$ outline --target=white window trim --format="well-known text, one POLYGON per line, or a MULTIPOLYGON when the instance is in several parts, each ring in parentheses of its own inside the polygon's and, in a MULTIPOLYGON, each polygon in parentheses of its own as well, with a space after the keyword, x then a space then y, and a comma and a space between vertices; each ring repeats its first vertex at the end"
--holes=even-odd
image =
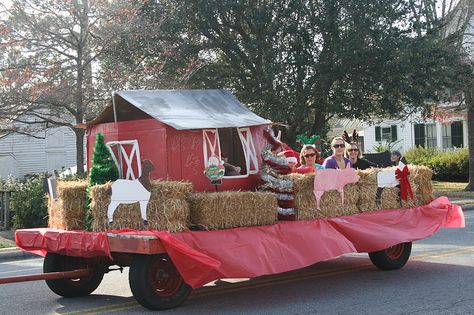
POLYGON ((215 156, 219 158, 219 160, 222 160, 221 156, 221 152, 219 134, 217 129, 204 129, 202 130, 203 138, 203 142, 204 164, 204 168, 206 169, 208 165, 207 166, 208 161, 211 156, 215 156), (211 141, 207 133, 215 135, 214 136, 214 141, 211 141), (211 153, 212 154, 208 155, 209 148, 211 153), (216 151, 217 148, 217 153, 216 151))
POLYGON ((132 163, 135 156, 137 160, 138 176, 140 178, 142 170, 141 167, 141 162, 139 146, 137 140, 126 140, 124 141, 111 141, 106 143, 107 148, 111 154, 112 158, 116 165, 119 173, 119 178, 132 179, 136 179, 132 166, 132 163), (127 171, 125 177, 123 177, 122 164, 123 163, 122 158, 124 159, 127 167, 127 171), (112 149, 113 146, 118 146, 118 152, 120 161, 117 160, 117 157, 112 149), (132 149, 129 156, 124 147, 126 145, 132 145, 132 149))
MULTIPOLYGON (((245 174, 233 176, 224 176, 223 178, 229 179, 233 179, 246 178, 253 174, 257 174, 259 171, 258 159, 252 135, 250 128, 246 127, 247 128, 236 128, 238 132, 241 143, 243 149, 247 172, 245 174), (250 166, 253 164, 254 168, 250 170, 250 166), (246 136, 242 133, 245 132, 246 136)), ((222 159, 221 154, 220 141, 218 129, 202 129, 203 137, 204 168, 206 168, 209 159, 212 155, 217 156, 221 161, 222 159), (208 133, 213 134, 214 138, 213 142, 208 135, 208 133), (211 155, 208 154, 209 150, 211 155)))
POLYGON ((237 128, 238 132, 242 145, 245 157, 246 162, 247 174, 257 174, 259 170, 258 159, 252 135, 250 128, 246 127, 247 128, 237 128), (252 169, 250 168, 253 163, 254 168, 252 169), (244 134, 245 131, 245 136, 244 134))

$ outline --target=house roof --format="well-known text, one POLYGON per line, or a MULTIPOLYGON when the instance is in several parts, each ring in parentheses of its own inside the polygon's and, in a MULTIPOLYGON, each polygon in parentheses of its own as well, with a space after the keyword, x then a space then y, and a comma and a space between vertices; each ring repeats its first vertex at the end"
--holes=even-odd
MULTIPOLYGON (((268 124, 272 122, 255 114, 244 105, 229 91, 213 89, 215 90, 132 90, 115 92, 113 97, 116 109, 117 121, 153 118, 178 130, 193 129, 239 127, 268 124)), ((109 106, 93 120, 87 123, 88 126, 107 122, 114 122, 113 104, 109 106)))
POLYGON ((364 122, 358 119, 353 119, 334 117, 329 121, 330 129, 327 134, 328 138, 332 138, 338 136, 342 136, 343 132, 346 131, 350 134, 352 134, 352 130, 356 130, 361 138, 363 136, 364 122))

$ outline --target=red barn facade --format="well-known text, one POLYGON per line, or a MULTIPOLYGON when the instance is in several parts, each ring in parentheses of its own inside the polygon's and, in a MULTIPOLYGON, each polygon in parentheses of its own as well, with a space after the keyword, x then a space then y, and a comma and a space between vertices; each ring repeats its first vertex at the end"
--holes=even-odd
POLYGON ((217 190, 253 190, 259 183, 259 174, 261 163, 261 153, 266 142, 263 136, 263 129, 271 123, 250 111, 229 92, 224 90, 163 90, 141 91, 121 91, 113 94, 112 103, 95 119, 87 124, 87 135, 88 169, 90 169, 93 149, 97 133, 103 133, 107 144, 118 166, 123 178, 137 178, 140 174, 140 160, 150 159, 156 167, 151 174, 152 179, 185 180, 192 181, 195 191, 215 191, 215 187, 203 173, 211 156, 226 160, 232 165, 240 167, 240 174, 226 174, 217 190))

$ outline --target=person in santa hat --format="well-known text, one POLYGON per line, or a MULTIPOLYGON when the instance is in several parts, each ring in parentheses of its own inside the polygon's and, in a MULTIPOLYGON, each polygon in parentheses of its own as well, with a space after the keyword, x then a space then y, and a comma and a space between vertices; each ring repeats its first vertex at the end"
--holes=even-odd
POLYGON ((285 157, 289 167, 291 168, 291 172, 294 172, 299 165, 298 161, 299 153, 291 149, 287 150, 285 150, 277 154, 281 157, 285 157))

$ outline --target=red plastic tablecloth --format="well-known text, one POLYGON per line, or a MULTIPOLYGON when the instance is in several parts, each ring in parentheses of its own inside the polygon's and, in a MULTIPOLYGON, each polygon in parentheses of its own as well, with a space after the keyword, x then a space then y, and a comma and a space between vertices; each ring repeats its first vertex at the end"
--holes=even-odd
MULTIPOLYGON (((128 230, 110 231, 116 233, 142 235, 156 235, 162 242, 168 254, 187 283, 195 288, 217 279, 228 278, 251 278, 263 275, 279 273, 305 267, 320 261, 353 252, 370 252, 380 250, 399 243, 418 240, 431 236, 441 228, 460 228, 465 226, 463 213, 459 206, 451 204, 446 197, 440 197, 427 205, 404 210, 384 210, 322 220, 280 222, 275 225, 211 231, 196 231, 170 234, 162 231, 134 231, 128 230)), ((16 237, 17 245, 27 251, 43 254, 47 252, 56 252, 67 255, 89 257, 110 255, 106 233, 98 233, 79 231, 74 232, 48 229, 17 230, 16 237)))

